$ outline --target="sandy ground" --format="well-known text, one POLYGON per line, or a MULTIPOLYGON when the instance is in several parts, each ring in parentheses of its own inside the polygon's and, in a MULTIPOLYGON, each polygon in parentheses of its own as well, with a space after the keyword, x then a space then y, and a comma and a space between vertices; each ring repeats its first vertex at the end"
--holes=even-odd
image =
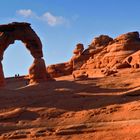
POLYGON ((0 140, 12 139, 13 140, 17 139, 24 140, 28 139, 29 140, 140 140, 140 71, 129 70, 127 69, 121 71, 117 74, 115 76, 111 76, 99 78, 91 78, 84 80, 80 80, 74 81, 72 76, 68 76, 57 78, 56 81, 52 81, 40 84, 30 86, 26 86, 26 81, 22 80, 7 80, 7 87, 3 89, 0 89, 0 140))

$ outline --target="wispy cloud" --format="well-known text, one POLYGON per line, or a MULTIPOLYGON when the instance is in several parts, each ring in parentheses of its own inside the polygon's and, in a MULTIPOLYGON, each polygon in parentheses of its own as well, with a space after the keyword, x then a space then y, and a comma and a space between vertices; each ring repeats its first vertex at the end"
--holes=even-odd
POLYGON ((15 12, 17 13, 17 14, 22 16, 25 17, 31 17, 35 15, 33 11, 30 9, 21 9, 15 12))
POLYGON ((42 17, 41 16, 42 20, 47 21, 47 23, 51 26, 53 26, 61 24, 65 24, 66 23, 66 19, 64 17, 60 16, 55 16, 49 12, 45 12, 47 13, 44 13, 42 17))
POLYGON ((42 21, 47 22, 47 23, 49 26, 64 25, 68 25, 69 23, 69 21, 65 18, 62 16, 58 16, 54 15, 50 12, 46 12, 44 13, 40 16, 35 13, 30 9, 21 9, 16 12, 18 15, 25 17, 23 18, 35 18, 42 21))

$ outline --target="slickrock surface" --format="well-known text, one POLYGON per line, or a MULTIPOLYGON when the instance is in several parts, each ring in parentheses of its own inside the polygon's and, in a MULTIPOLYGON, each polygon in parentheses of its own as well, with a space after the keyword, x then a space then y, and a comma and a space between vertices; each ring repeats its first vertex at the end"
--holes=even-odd
POLYGON ((140 140, 140 69, 133 69, 127 68, 125 69, 120 69, 118 73, 114 76, 111 75, 109 76, 98 78, 89 78, 81 80, 73 80, 72 75, 58 78, 54 81, 49 81, 45 83, 38 84, 31 86, 25 86, 25 80, 20 80, 18 83, 18 79, 6 79, 7 87, 4 89, 0 89, 0 139, 5 140, 9 139, 16 140, 14 139, 25 140, 80 140, 115 140, 123 140, 127 139, 134 140, 140 140))

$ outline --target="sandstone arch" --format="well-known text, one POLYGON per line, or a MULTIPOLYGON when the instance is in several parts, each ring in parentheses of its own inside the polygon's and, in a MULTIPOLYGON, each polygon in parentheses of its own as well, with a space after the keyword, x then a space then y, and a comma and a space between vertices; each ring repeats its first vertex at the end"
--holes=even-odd
POLYGON ((32 65, 29 69, 29 73, 30 83, 34 83, 44 81, 47 79, 47 76, 45 64, 43 57, 42 46, 42 44, 39 38, 32 28, 31 27, 29 23, 25 23, 13 22, 13 23, 2 25, 0 25, 0 86, 4 86, 5 84, 3 69, 1 61, 3 60, 3 56, 5 51, 8 47, 9 45, 14 43, 15 40, 19 40, 22 41, 25 45, 25 46, 30 52, 34 59, 34 61, 32 65))

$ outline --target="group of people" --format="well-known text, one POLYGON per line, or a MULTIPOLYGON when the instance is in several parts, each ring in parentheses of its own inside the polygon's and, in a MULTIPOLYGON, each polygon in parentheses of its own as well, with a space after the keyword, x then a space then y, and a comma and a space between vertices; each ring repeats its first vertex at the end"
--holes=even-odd
POLYGON ((20 75, 19 74, 15 74, 15 78, 19 77, 20 75))

